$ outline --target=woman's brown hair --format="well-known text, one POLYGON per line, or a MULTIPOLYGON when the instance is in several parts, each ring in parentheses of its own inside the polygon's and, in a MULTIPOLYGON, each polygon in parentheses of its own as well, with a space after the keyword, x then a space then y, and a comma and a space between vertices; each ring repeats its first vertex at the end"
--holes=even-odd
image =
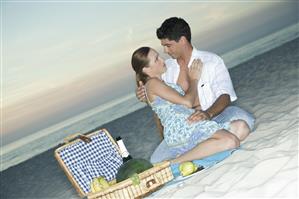
POLYGON ((148 75, 143 72, 143 68, 148 66, 149 62, 149 60, 147 57, 149 53, 150 49, 149 47, 142 47, 138 49, 134 51, 134 52, 131 59, 131 64, 133 69, 136 73, 136 76, 137 86, 139 81, 142 81, 143 84, 145 84, 148 78, 148 75))

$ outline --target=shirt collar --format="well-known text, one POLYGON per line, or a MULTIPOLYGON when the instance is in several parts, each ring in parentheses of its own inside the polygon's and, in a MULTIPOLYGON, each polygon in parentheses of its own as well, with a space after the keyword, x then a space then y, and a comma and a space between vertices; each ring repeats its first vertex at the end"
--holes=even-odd
MULTIPOLYGON (((197 49, 193 46, 191 57, 188 64, 188 67, 190 67, 192 62, 194 59, 195 58, 197 57, 197 49)), ((179 63, 178 65, 177 59, 175 59, 176 67, 179 68, 179 63)))
POLYGON ((192 62, 193 62, 193 61, 197 56, 197 50, 194 46, 193 48, 190 60, 189 59, 188 67, 190 67, 192 62))

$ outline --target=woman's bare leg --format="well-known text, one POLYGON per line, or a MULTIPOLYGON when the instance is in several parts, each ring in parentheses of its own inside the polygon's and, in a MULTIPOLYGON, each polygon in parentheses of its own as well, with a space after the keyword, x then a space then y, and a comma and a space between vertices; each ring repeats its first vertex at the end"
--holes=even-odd
POLYGON ((171 159, 171 163, 181 163, 186 161, 190 161, 203 158, 219 152, 235 148, 239 146, 240 144, 238 137, 231 133, 225 130, 221 129, 221 130, 216 131, 216 133, 210 138, 200 143, 195 147, 189 151, 176 158, 172 160, 171 159))
POLYGON ((250 131, 250 129, 246 122, 243 120, 235 120, 230 123, 230 132, 237 136, 241 142, 242 141, 246 139, 245 138, 249 135, 250 131))

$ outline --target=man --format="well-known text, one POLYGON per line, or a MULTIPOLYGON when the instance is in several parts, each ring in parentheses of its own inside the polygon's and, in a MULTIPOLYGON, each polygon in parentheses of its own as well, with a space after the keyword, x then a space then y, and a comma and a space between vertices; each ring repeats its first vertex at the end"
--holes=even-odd
MULTIPOLYGON (((237 99, 228 71, 222 59, 218 56, 209 52, 199 51, 192 46, 191 41, 191 31, 187 22, 183 18, 172 17, 164 21, 161 26, 156 32, 158 39, 160 40, 165 52, 173 58, 165 61, 167 70, 162 79, 167 82, 179 84, 186 91, 189 86, 188 68, 194 59, 200 59, 203 63, 203 69, 201 78, 198 84, 198 98, 193 107, 196 111, 188 118, 190 122, 194 122, 202 120, 213 120, 217 122, 229 122, 233 120, 240 119, 246 121, 250 129, 252 130, 254 126, 254 119, 252 115, 238 107, 229 104, 237 99)), ((172 158, 169 149, 164 140, 163 140, 152 155, 151 160, 153 163, 172 158)), ((145 93, 141 81, 136 91, 136 95, 139 100, 144 101, 145 97, 145 93)), ((162 137, 163 137, 163 128, 158 118, 155 117, 157 125, 162 137)))

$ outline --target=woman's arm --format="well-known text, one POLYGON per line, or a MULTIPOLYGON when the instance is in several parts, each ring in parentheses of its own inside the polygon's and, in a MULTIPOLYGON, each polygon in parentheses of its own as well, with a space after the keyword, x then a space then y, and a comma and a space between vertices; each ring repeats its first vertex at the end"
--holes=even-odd
POLYGON ((174 89, 168 86, 163 82, 157 78, 153 78, 148 81, 146 85, 148 96, 152 102, 156 95, 166 100, 176 104, 181 104, 186 106, 190 108, 192 108, 193 105, 195 100, 198 95, 197 90, 197 84, 201 74, 202 62, 199 60, 194 60, 191 66, 190 67, 189 75, 190 79, 190 83, 189 87, 184 96, 180 94, 174 89))

